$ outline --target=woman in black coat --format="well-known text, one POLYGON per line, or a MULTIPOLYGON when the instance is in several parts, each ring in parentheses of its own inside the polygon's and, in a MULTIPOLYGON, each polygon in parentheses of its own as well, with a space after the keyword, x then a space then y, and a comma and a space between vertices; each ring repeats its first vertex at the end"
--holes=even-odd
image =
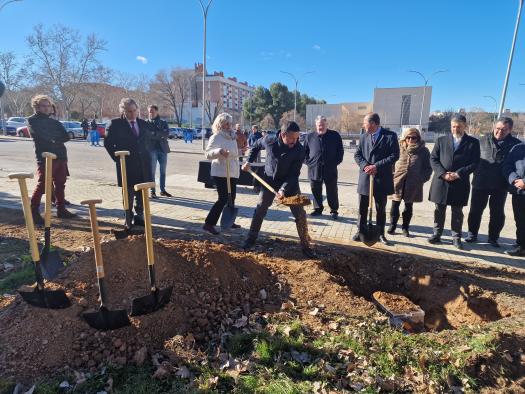
POLYGON ((434 175, 431 183, 429 200, 435 203, 433 235, 427 240, 433 244, 440 243, 446 215, 446 207, 451 206, 452 213, 451 224, 453 243, 456 248, 462 249, 461 239, 463 216, 462 208, 468 204, 470 189, 470 176, 479 164, 480 158, 480 145, 477 139, 466 134, 467 125, 465 116, 458 114, 452 117, 451 124, 452 134, 439 137, 436 142, 430 158, 434 175))

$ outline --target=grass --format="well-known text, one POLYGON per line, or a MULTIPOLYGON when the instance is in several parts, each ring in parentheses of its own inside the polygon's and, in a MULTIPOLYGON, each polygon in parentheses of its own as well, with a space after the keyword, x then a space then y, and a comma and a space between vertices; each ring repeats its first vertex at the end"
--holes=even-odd
POLYGON ((21 286, 33 283, 35 280, 34 267, 30 264, 24 264, 22 268, 16 271, 14 271, 6 275, 4 278, 0 279, 0 293, 11 293, 21 286))

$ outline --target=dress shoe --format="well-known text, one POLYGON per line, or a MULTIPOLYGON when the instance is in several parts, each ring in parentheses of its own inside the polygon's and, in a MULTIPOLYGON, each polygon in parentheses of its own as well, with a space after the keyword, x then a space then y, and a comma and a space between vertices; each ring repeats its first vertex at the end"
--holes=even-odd
POLYGON ((144 227, 145 225, 144 219, 142 214, 138 215, 138 214, 134 216, 133 220, 133 224, 137 226, 141 226, 144 227))
POLYGON ((334 211, 335 212, 331 212, 331 217, 333 220, 337 220, 338 218, 338 212, 334 211))
POLYGON ((219 233, 215 228, 213 225, 205 223, 203 226, 203 229, 214 235, 218 235, 219 233))
POLYGON ((403 236, 408 237, 410 237, 409 229, 407 228, 402 228, 402 232, 403 236))
POLYGON ((321 216, 322 214, 322 210, 316 209, 314 209, 310 214, 310 216, 321 216))
POLYGON ((437 244, 441 243, 441 239, 440 236, 436 235, 432 235, 427 241, 431 244, 437 244))
POLYGON ((506 254, 510 256, 525 256, 525 248, 518 246, 518 247, 514 249, 506 250, 505 253, 506 254))
MULTIPOLYGON (((64 205, 67 206, 71 205, 71 202, 67 200, 64 200, 64 205)), ((54 200, 52 200, 52 206, 56 207, 54 206, 56 206, 56 201, 54 200)))
POLYGON ((235 224, 232 224, 231 228, 233 229, 237 229, 241 228, 241 226, 237 224, 233 223, 235 224))
POLYGON ((456 249, 461 250, 463 250, 463 245, 461 239, 457 238, 458 239, 453 239, 453 245, 456 249))
POLYGON ((395 231, 397 226, 392 224, 393 225, 390 225, 387 231, 387 233, 391 235, 395 234, 395 231))
POLYGON ((42 225, 44 224, 44 220, 41 215, 38 208, 32 208, 31 210, 33 221, 35 225, 42 225))
POLYGON ((166 191, 161 191, 160 194, 161 196, 166 197, 172 197, 172 195, 166 191))
POLYGON ((242 249, 246 251, 252 249, 255 245, 255 241, 251 239, 246 239, 242 246, 242 249))
POLYGON ((379 237, 379 241, 383 244, 387 246, 391 246, 392 244, 384 235, 380 235, 379 237))
POLYGON ((478 239, 476 234, 469 233, 467 237, 465 238, 465 242, 470 243, 476 243, 478 239))
POLYGON ((355 234, 354 235, 352 238, 353 241, 356 242, 361 242, 360 234, 359 232, 355 234))
POLYGON ((302 253, 307 257, 312 259, 317 257, 316 254, 311 247, 307 246, 303 246, 302 249, 302 253))
POLYGON ((500 246, 499 242, 497 240, 491 239, 489 237, 488 242, 492 247, 499 248, 500 246))
POLYGON ((57 215, 56 215, 58 218, 69 219, 77 217, 77 215, 69 211, 64 207, 61 207, 57 209, 57 215))
POLYGON ((150 194, 150 199, 157 199, 158 197, 155 192, 152 191, 150 194))

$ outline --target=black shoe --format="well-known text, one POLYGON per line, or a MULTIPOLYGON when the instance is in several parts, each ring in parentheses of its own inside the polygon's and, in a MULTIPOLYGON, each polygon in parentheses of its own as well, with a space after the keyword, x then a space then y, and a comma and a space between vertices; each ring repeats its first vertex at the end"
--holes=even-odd
POLYGON ((463 245, 461 239, 453 239, 453 245, 456 249, 461 250, 463 250, 463 245))
POLYGON ((409 229, 407 228, 402 228, 402 234, 406 237, 410 237, 409 229))
POLYGON ((248 239, 243 243, 242 248, 242 249, 246 251, 252 249, 255 245, 255 241, 250 239, 248 239))
POLYGON ((316 254, 311 247, 302 246, 302 253, 307 257, 312 259, 317 257, 316 254))
POLYGON ((231 228, 233 229, 237 229, 241 228, 241 226, 237 224, 233 223, 235 224, 232 224, 231 228))
POLYGON ((500 245, 497 240, 491 239, 489 237, 488 242, 492 247, 499 248, 500 246, 500 245))
POLYGON ((431 244, 439 244, 441 243, 441 239, 440 236, 436 235, 432 235, 427 241, 431 244))
POLYGON ((384 235, 380 235, 379 237, 379 241, 383 244, 387 246, 391 246, 392 244, 384 235))
POLYGON ((465 242, 470 243, 476 243, 478 239, 477 237, 478 236, 471 233, 470 232, 466 238, 465 237, 465 242))
POLYGON ((150 199, 157 199, 158 197, 155 192, 152 191, 150 194, 150 199))
POLYGON ((387 231, 387 233, 391 235, 395 234, 395 231, 397 226, 395 225, 390 225, 387 231))
POLYGON ((61 207, 57 208, 57 213, 56 215, 58 218, 69 219, 77 217, 77 215, 69 211, 64 207, 61 207))
POLYGON ((322 210, 316 209, 314 209, 310 214, 310 216, 321 216, 322 214, 322 210))
POLYGON ((525 248, 518 246, 518 247, 514 249, 506 250, 505 253, 506 254, 510 256, 525 256, 525 248))
POLYGON ((144 219, 142 214, 138 215, 135 215, 133 219, 133 224, 137 226, 141 226, 144 227, 145 225, 144 219))
POLYGON ((361 242, 360 234, 359 232, 355 234, 354 235, 352 238, 353 241, 356 242, 361 242))
POLYGON ((215 228, 213 225, 205 223, 203 226, 203 229, 214 235, 218 235, 219 233, 215 228))
POLYGON ((172 195, 166 191, 161 191, 160 194, 161 196, 166 197, 172 197, 172 195))
POLYGON ((338 218, 338 212, 331 212, 331 217, 333 220, 337 220, 338 218))

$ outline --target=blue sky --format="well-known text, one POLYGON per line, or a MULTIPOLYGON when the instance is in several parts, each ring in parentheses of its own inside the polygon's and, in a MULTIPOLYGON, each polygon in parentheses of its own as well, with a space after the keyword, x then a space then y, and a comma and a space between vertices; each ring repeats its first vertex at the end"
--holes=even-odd
MULTIPOLYGON (((406 71, 413 68, 427 75, 438 69, 450 70, 431 81, 434 91, 431 109, 482 107, 488 111, 494 108, 493 102, 482 96, 491 95, 499 101, 517 12, 518 0, 323 0, 214 0, 208 16, 208 71, 220 70, 250 84, 268 86, 271 82, 280 81, 293 88, 291 79, 279 72, 284 70, 300 75, 308 71, 316 71, 300 81, 299 90, 331 102, 371 101, 374 87, 417 86, 421 84, 421 78, 406 71)), ((178 67, 191 67, 202 59, 202 14, 197 0, 24 0, 6 6, 0 13, 0 51, 26 52, 25 39, 37 22, 49 25, 60 23, 79 29, 83 33, 94 32, 108 42, 108 50, 100 57, 105 65, 125 72, 153 74, 161 68, 178 67), (137 60, 137 55, 146 58, 147 64, 137 60)), ((525 110, 525 71, 525 14, 519 36, 506 104, 511 110, 525 110)))

